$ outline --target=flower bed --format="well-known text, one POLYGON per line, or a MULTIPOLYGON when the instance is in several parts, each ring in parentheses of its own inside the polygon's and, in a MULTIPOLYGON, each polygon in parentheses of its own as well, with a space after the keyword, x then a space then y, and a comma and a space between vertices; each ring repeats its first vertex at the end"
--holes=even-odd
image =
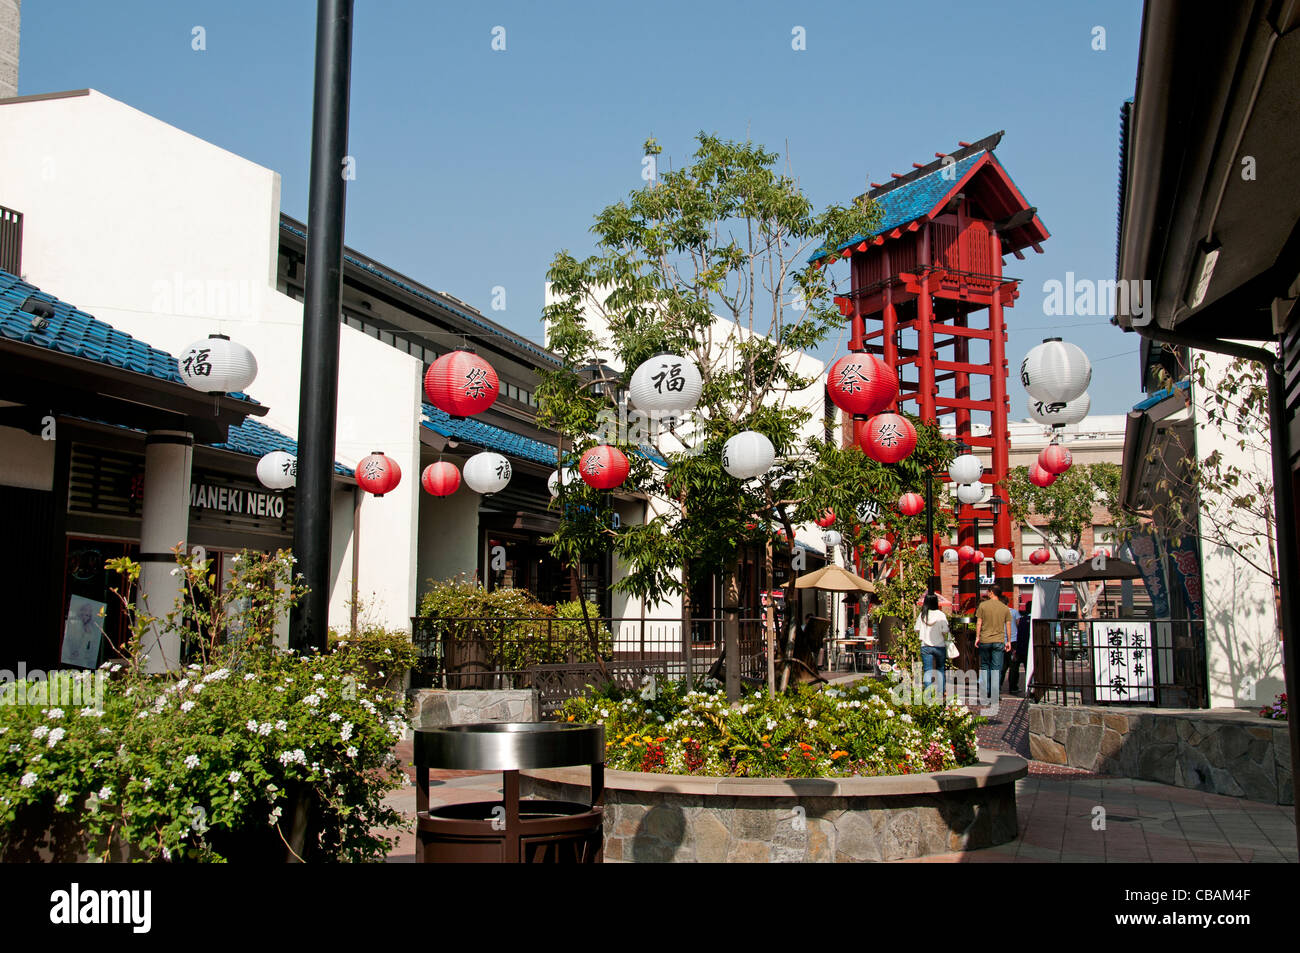
MULTIPOLYGON (((0 857, 5 860, 72 859, 209 860, 379 860, 390 845, 376 830, 401 826, 401 817, 381 802, 402 780, 390 750, 405 731, 405 698, 372 677, 378 657, 408 664, 403 652, 359 638, 320 656, 304 657, 275 649, 272 630, 285 605, 275 594, 290 587, 291 556, 246 554, 228 590, 252 602, 243 611, 238 639, 230 639, 229 601, 198 590, 213 584, 206 562, 178 559, 190 594, 181 612, 159 621, 123 597, 136 632, 122 661, 106 663, 98 672, 59 672, 47 681, 0 685, 0 857), (147 675, 138 635, 153 624, 183 627, 197 661, 168 674, 147 675)), ((134 581, 139 565, 122 560, 117 567, 134 581)))
POLYGON ((900 703, 883 684, 862 681, 847 689, 798 687, 771 699, 760 691, 747 695, 733 708, 721 693, 683 690, 675 683, 633 693, 613 687, 565 702, 562 718, 605 725, 608 769, 684 775, 786 778, 876 776, 939 771, 976 764, 976 717, 962 705, 917 705, 900 703))

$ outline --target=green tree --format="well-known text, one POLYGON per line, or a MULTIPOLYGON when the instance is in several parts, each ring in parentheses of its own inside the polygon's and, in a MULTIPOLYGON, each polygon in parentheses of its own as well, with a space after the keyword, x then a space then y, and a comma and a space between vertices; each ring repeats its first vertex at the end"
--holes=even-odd
POLYGON ((748 142, 732 142, 701 133, 690 165, 664 174, 595 216, 596 253, 581 260, 562 250, 547 271, 555 300, 545 311, 550 346, 562 357, 564 368, 546 374, 538 389, 541 422, 563 434, 556 462, 570 460, 601 438, 625 448, 634 462, 628 485, 671 505, 647 524, 611 526, 608 497, 575 480, 560 497, 563 519, 551 541, 561 558, 575 558, 611 548, 630 568, 618 587, 651 603, 682 594, 684 648, 689 651, 690 583, 718 573, 724 580, 724 638, 729 696, 739 693, 739 562, 742 543, 755 537, 745 524, 780 523, 794 552, 793 514, 801 495, 792 491, 824 458, 801 434, 812 413, 793 399, 815 382, 799 370, 800 353, 818 347, 842 323, 829 273, 809 263, 812 252, 870 232, 880 219, 872 202, 817 211, 790 176, 778 172, 779 155, 748 142), (663 351, 690 357, 702 373, 703 389, 697 412, 663 442, 667 469, 653 466, 635 451, 645 435, 610 431, 614 389, 582 369, 600 366, 603 356, 622 366, 619 384, 644 360, 663 351), (734 480, 720 465, 724 441, 744 429, 761 432, 773 442, 779 464, 759 481, 734 480))
MULTIPOLYGON (((1093 524, 1093 509, 1098 506, 1106 509, 1113 524, 1118 530, 1133 522, 1133 516, 1122 511, 1119 498, 1121 467, 1112 463, 1074 464, 1048 487, 1037 487, 1028 480, 1028 467, 1015 467, 1002 482, 1007 494, 1012 520, 1020 523, 1024 529, 1037 529, 1060 562, 1065 550, 1074 550, 1084 559, 1081 549, 1083 532, 1093 524), (1045 523, 1037 525, 1030 523, 1030 516, 1045 518, 1045 523)), ((1091 589, 1084 583, 1074 583, 1082 618, 1091 615, 1101 587, 1091 589)))

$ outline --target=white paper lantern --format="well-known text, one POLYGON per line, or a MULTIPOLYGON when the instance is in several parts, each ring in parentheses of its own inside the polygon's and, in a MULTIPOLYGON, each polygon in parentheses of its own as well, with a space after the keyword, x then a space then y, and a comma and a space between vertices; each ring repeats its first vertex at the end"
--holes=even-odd
POLYGON ((178 370, 186 385, 204 393, 223 394, 245 391, 257 376, 258 366, 252 352, 241 344, 231 341, 227 336, 213 334, 205 340, 193 343, 182 352, 178 361, 178 370))
POLYGON ((722 466, 729 474, 738 479, 746 480, 755 478, 767 472, 773 464, 775 457, 775 450, 770 440, 762 434, 754 431, 744 431, 729 438, 724 445, 722 453, 722 466))
POLYGON ((1028 401, 1028 410, 1030 418, 1036 422, 1045 426, 1067 426, 1079 423, 1089 414, 1091 404, 1090 395, 1086 392, 1074 400, 1063 403, 1058 402, 1052 403, 1035 400, 1031 397, 1028 401))
POLYGON ((948 473, 953 482, 959 484, 973 484, 978 482, 983 472, 983 465, 979 458, 972 454, 961 454, 953 459, 949 466, 948 473))
POLYGON ((1090 383, 1091 367, 1089 359, 1081 348, 1057 338, 1049 338, 1030 350, 1021 365, 1021 382, 1033 400, 1051 404, 1066 404, 1082 396, 1090 383))
POLYGON ((835 530, 828 530, 823 535, 823 541, 828 548, 833 548, 840 545, 842 541, 842 534, 835 530))
POLYGON ((1061 562, 1065 565, 1073 565, 1079 563, 1080 555, 1075 549, 1065 549, 1061 555, 1061 562))
POLYGON ((1004 548, 1000 548, 995 551, 994 556, 995 562, 1001 565, 1009 565, 1013 560, 1013 555, 1009 549, 1004 548))
POLYGON ((510 481, 512 474, 511 464, 503 455, 485 450, 472 456, 466 462, 462 471, 463 480, 475 492, 485 495, 493 494, 505 488, 510 481))
POLYGON ((552 497, 558 497, 561 481, 565 487, 571 484, 574 478, 572 469, 567 467, 557 471, 553 471, 548 480, 548 489, 552 497))
POLYGON ((980 502, 984 496, 984 491, 983 484, 977 483, 972 483, 968 484, 958 484, 956 488, 956 496, 959 502, 963 504, 974 504, 980 502))
POLYGON ((286 451, 276 450, 261 457, 258 462, 256 472, 258 480, 269 489, 281 490, 294 486, 296 482, 296 457, 286 451))
POLYGON ((950 564, 958 562, 959 557, 957 549, 953 548, 946 549, 942 556, 942 561, 950 564))
POLYGON ((668 354, 659 354, 636 367, 629 385, 629 398, 635 408, 652 417, 670 418, 673 423, 677 417, 694 409, 701 395, 702 381, 698 367, 689 358, 668 354))

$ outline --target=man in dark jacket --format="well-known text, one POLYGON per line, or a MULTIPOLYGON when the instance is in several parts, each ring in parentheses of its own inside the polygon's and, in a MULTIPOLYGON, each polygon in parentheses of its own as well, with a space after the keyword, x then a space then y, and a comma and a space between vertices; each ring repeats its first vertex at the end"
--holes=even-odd
POLYGON ((1030 620, 1030 612, 1026 609, 1021 611, 1016 629, 1014 646, 1007 666, 1008 694, 1019 694, 1019 677, 1022 666, 1027 667, 1027 660, 1029 648, 1030 620))

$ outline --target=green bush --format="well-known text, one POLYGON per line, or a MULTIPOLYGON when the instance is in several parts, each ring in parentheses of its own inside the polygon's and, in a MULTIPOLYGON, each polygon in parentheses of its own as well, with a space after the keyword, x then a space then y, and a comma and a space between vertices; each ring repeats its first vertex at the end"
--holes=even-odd
POLYGON ((607 767, 623 770, 719 776, 790 777, 876 776, 941 770, 972 764, 977 761, 975 728, 978 718, 956 701, 943 705, 905 703, 883 684, 864 680, 849 688, 800 686, 771 698, 760 692, 748 694, 735 706, 728 705, 722 692, 684 691, 676 681, 661 686, 652 681, 639 691, 609 686, 566 701, 560 716, 565 720, 605 725, 607 767))

